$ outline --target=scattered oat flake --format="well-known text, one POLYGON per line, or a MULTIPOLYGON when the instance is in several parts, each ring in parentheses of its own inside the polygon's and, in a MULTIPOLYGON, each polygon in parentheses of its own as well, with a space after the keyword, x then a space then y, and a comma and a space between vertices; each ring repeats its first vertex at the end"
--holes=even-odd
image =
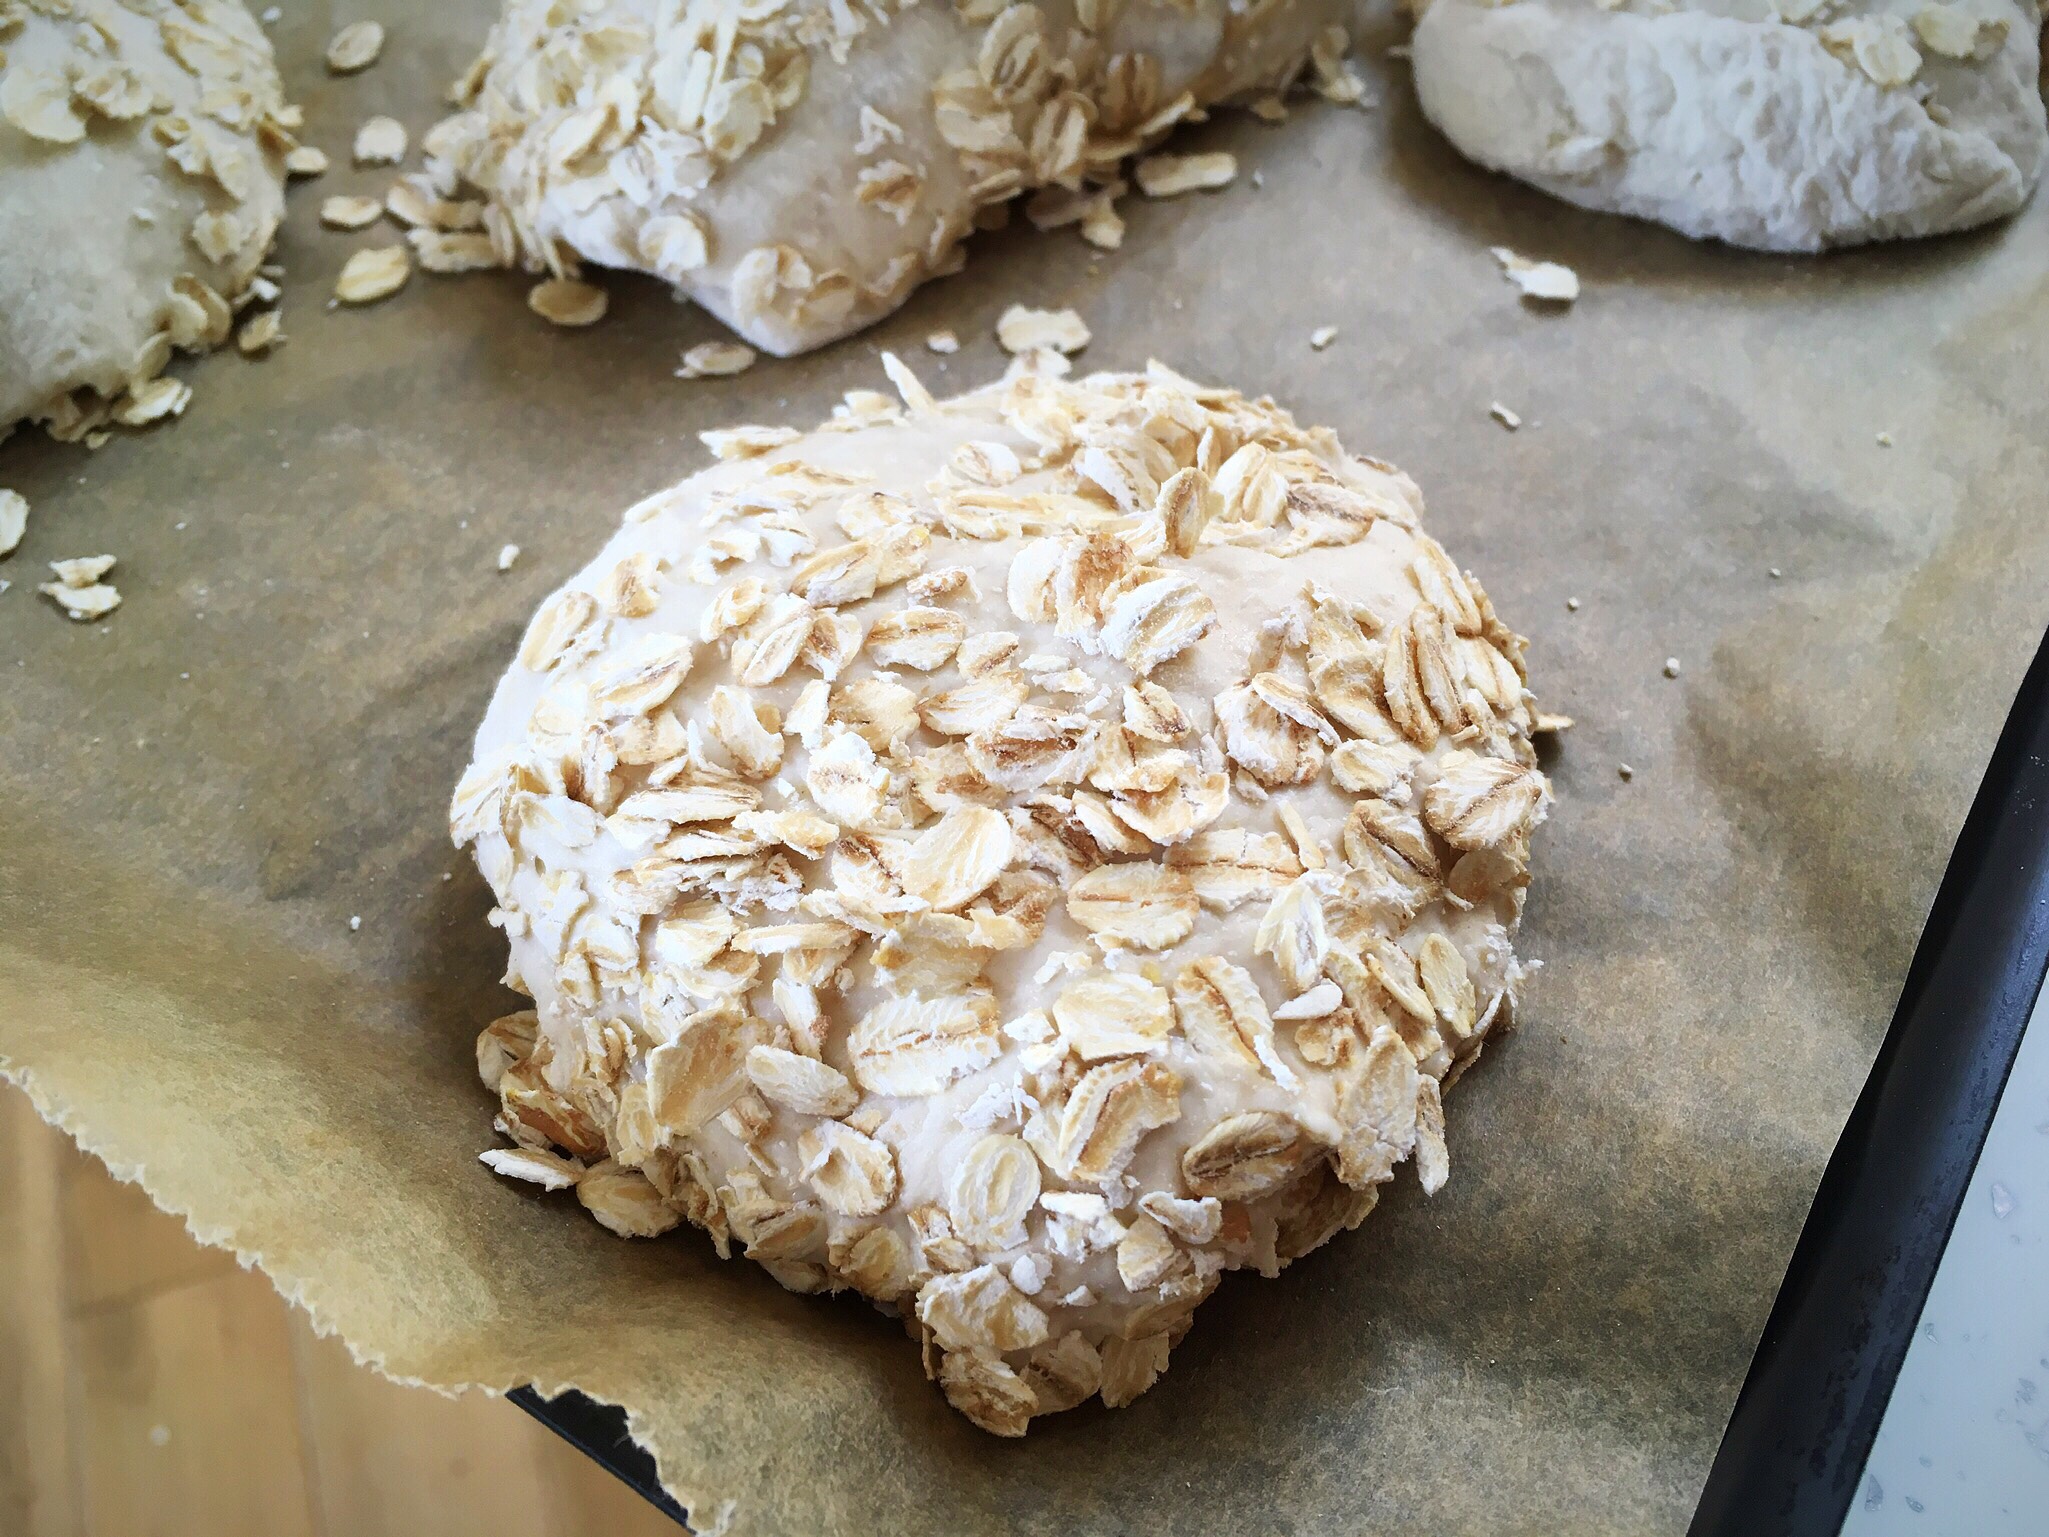
POLYGON ((10 489, 0 489, 0 559, 10 555, 17 549, 25 534, 30 504, 21 494, 10 489))
POLYGON ((54 599, 72 620, 85 621, 102 618, 119 606, 122 597, 112 585, 100 581, 116 565, 116 557, 110 554, 54 561, 49 564, 58 580, 39 585, 38 591, 54 599))
POLYGON ((115 408, 114 419, 125 426, 140 426, 182 413, 191 398, 191 387, 182 381, 166 377, 159 377, 135 389, 115 408))
POLYGON ((511 571, 521 553, 521 547, 515 543, 507 543, 500 548, 496 560, 496 568, 501 572, 511 571))
POLYGON ((422 270, 437 274, 449 274, 493 269, 501 264, 491 236, 481 231, 447 231, 426 227, 414 227, 407 230, 407 239, 422 270))
POLYGON ((482 230, 483 225, 482 203, 478 201, 444 198, 435 194, 431 180, 423 174, 416 174, 395 180, 385 194, 386 209, 404 224, 444 231, 482 230))
POLYGON ((352 74, 367 68, 377 60, 385 41, 385 30, 379 22, 361 21, 345 26, 336 33, 328 45, 325 56, 329 71, 336 74, 352 74))
POLYGON ((934 415, 938 408, 937 402, 912 369, 895 353, 885 350, 879 358, 885 374, 896 389, 906 409, 914 416, 934 415))
POLYGON ((411 262, 407 248, 403 244, 356 251, 346 262, 337 280, 334 297, 342 303, 356 305, 372 303, 389 296, 404 286, 410 274, 411 262))
POLYGON ((1313 350, 1320 351, 1328 347, 1338 334, 1337 327, 1327 325, 1318 328, 1312 332, 1309 340, 1313 350))
POLYGON ((1496 401, 1490 405, 1490 414, 1508 430, 1515 431, 1522 425, 1522 417, 1503 403, 1496 401))
POLYGON ((381 201, 373 197, 354 195, 334 195, 323 199, 319 212, 320 221, 330 228, 352 230, 367 227, 383 215, 384 207, 381 201))
POLYGON ((330 161, 326 153, 318 148, 310 145, 299 145, 287 153, 284 163, 287 174, 294 177, 311 177, 323 174, 329 169, 330 161))
POLYGON ((1579 295, 1579 280, 1573 270, 1557 263, 1536 261, 1524 257, 1506 247, 1492 247, 1491 252, 1503 268, 1504 276, 1519 287, 1525 297, 1570 305, 1579 295))
POLYGON ((943 355, 957 353, 961 345, 957 335, 952 329, 942 329, 932 332, 927 336, 925 344, 929 351, 943 355))
POLYGON ((244 356, 256 356, 267 352, 282 344, 285 338, 282 332, 282 316, 279 310, 265 310, 254 315, 241 326, 237 336, 237 347, 244 356))
POLYGON ((1192 191, 1217 189, 1228 185, 1237 175, 1236 157, 1228 151, 1197 154, 1156 154, 1139 159, 1135 171, 1135 178, 1141 191, 1148 197, 1165 198, 1192 191))
POLYGON ((605 289, 575 279, 555 278, 536 283, 528 292, 528 306, 536 314, 558 326, 579 327, 592 325, 603 317, 608 307, 608 295, 605 289))
POLYGON ((757 359, 755 351, 746 345, 729 341, 712 341, 691 346, 682 354, 682 364, 675 372, 676 377, 684 379, 734 376, 751 367, 757 359))
POLYGON ((60 583, 44 583, 39 586, 38 591, 54 599, 72 620, 84 622, 104 617, 120 605, 121 596, 111 584, 100 584, 84 587, 73 587, 60 583))
POLYGON ((1091 338, 1090 328, 1073 309, 1047 310, 1012 304, 999 319, 996 328, 998 340, 1005 350, 1014 354, 1046 348, 1064 354, 1076 352, 1087 346, 1091 338))
POLYGON ((501 1176, 536 1183, 549 1192, 569 1188, 579 1182, 585 1169, 579 1161, 548 1152, 522 1148, 488 1149, 479 1155, 479 1160, 501 1176))
POLYGON ((353 146, 353 159, 358 166, 397 164, 405 158, 408 142, 407 131, 403 125, 391 117, 379 115, 369 118, 358 129, 353 146))
POLYGON ((1107 195, 1094 201, 1079 222, 1078 228, 1084 240, 1096 249, 1114 251, 1121 247, 1125 231, 1125 222, 1107 195))

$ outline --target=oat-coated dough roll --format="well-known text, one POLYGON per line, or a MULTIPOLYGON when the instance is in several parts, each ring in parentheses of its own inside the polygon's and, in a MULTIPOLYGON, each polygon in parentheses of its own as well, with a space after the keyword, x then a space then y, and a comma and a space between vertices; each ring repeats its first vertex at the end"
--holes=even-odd
POLYGON ((1320 67, 1343 53, 1351 0, 875 0, 857 5, 838 0, 597 0, 572 8, 549 0, 510 0, 455 95, 460 109, 426 136, 429 175, 445 195, 465 186, 482 195, 499 262, 567 272, 582 261, 654 273, 759 346, 783 356, 817 347, 894 311, 921 281, 956 270, 978 212, 1038 188, 1064 207, 1041 218, 1109 218, 1122 162, 1215 102, 1289 83, 1316 51, 1320 67))
POLYGON ((111 421, 138 426, 182 410, 189 387, 161 375, 174 350, 201 351, 226 341, 239 306, 276 292, 258 277, 282 214, 284 163, 301 116, 285 103, 269 41, 241 5, 231 0, 125 0, 88 5, 0 0, 0 438, 22 418, 42 421, 56 437, 75 440, 111 421))
POLYGON ((451 813, 497 895, 514 984, 536 1004, 485 1029, 478 1056, 514 1147, 483 1155, 495 1169, 577 1195, 614 1232, 653 1236, 687 1217, 800 1291, 851 1289, 901 1311, 950 1401, 999 1435, 1097 1394, 1117 1407, 1149 1387, 1223 1269, 1277 1270, 1363 1218, 1404 1159, 1433 1192, 1448 1173, 1440 1093, 1508 1020, 1521 970, 1510 945, 1549 788, 1534 765, 1522 641, 1421 527, 1414 483, 1273 407, 1159 368, 1067 381, 1030 356, 1002 383, 938 403, 891 357, 904 405, 860 391, 817 432, 751 427, 705 435, 723 463, 635 506, 603 554, 540 609, 494 699, 451 813))

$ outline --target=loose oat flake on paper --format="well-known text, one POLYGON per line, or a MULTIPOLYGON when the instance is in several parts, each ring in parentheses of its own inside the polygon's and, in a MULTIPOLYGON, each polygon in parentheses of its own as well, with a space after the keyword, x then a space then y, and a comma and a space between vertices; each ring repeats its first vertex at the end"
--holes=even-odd
POLYGON ((1553 262, 1532 260, 1506 247, 1493 247, 1491 253, 1500 265, 1505 278, 1519 288, 1524 297, 1567 305, 1579 298, 1580 287, 1577 275, 1569 268, 1553 262))
POLYGON ((336 74, 353 74, 366 69, 376 61, 384 46, 386 29, 377 21, 359 21, 343 27, 332 38, 326 50, 325 57, 329 72, 336 74))

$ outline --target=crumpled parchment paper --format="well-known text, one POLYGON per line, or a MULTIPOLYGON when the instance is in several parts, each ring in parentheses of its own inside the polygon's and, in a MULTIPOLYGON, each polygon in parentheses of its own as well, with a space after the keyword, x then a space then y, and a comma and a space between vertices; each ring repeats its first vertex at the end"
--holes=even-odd
POLYGON ((284 243, 288 345, 272 360, 204 359, 184 421, 89 454, 21 434, 0 449, 0 476, 36 508, 0 603, 0 1058, 45 1112, 212 1241, 233 1245, 388 1373, 440 1385, 572 1384, 622 1405, 700 1527, 742 1532, 1650 1532, 1683 1527, 1829 1148, 1879 1040, 1948 848, 2049 610, 2049 205, 1980 236, 1807 260, 1751 257, 1563 207, 1463 165, 1419 120, 1385 23, 1366 38, 1378 111, 1305 105, 1278 130, 1229 113, 1182 146, 1236 150, 1242 175, 1223 193, 1134 205, 1120 254, 1024 229, 981 238, 968 266, 868 336, 729 380, 678 382, 669 369, 715 326, 641 280, 614 282, 612 314, 588 332, 554 331, 526 311, 517 277, 426 278, 369 312, 322 307, 347 252, 397 235, 320 231, 318 198, 386 184, 341 154, 363 115, 392 110, 420 132, 487 22, 487 0, 426 9, 385 4, 393 41, 368 75, 332 80, 317 63, 331 8, 299 7, 276 28, 290 88, 337 169, 294 192, 284 243), (1270 1281, 1227 1280, 1156 1389, 1128 1410, 1060 1415, 999 1443, 948 1412, 898 1325, 854 1301, 794 1297, 688 1232, 634 1244, 478 1165, 493 1109, 471 1065, 475 1029, 510 1006, 484 886, 446 844, 444 807, 491 689, 537 599, 590 556, 630 501, 705 462, 695 431, 741 419, 810 424, 847 388, 880 386, 877 348, 902 351, 942 394, 998 372, 993 320, 1011 300, 1077 306, 1096 331, 1083 366, 1172 365, 1276 397, 1421 481, 1433 530, 1528 635, 1540 698, 1579 719, 1561 745, 1522 948, 1544 961, 1519 1029, 1450 1097, 1452 1183, 1429 1202, 1403 1177, 1368 1224, 1270 1281), (126 604, 104 624, 71 624, 32 590, 46 560, 106 550, 126 604), (1575 266, 1586 288, 1570 311, 1540 314, 1501 279, 1492 244, 1575 266), (968 341, 945 360, 920 345, 940 325, 968 341))

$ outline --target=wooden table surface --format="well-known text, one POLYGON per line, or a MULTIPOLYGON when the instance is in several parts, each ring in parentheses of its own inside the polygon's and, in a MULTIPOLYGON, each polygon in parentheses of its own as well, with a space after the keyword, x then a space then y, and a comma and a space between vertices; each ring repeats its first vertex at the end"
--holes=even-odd
POLYGON ((40 1120, 18 1090, 0 1083, 0 1534, 15 1537, 505 1537, 677 1537, 679 1528, 511 1404, 474 1393, 455 1400, 394 1384, 353 1363, 339 1340, 319 1338, 262 1275, 240 1269, 228 1253, 198 1246, 176 1221, 40 1120))

